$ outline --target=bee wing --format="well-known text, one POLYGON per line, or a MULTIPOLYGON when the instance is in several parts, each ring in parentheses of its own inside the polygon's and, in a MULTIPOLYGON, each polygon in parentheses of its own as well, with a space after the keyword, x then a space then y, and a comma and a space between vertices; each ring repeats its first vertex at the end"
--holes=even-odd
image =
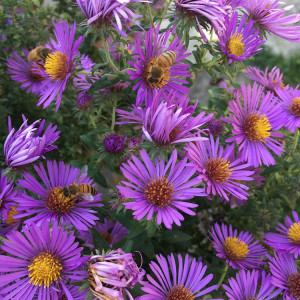
POLYGON ((78 202, 82 201, 86 201, 90 202, 94 201, 94 197, 90 194, 89 193, 85 194, 81 193, 78 193, 76 196, 76 201, 78 202))
POLYGON ((88 167, 89 166, 85 165, 80 169, 80 171, 77 177, 76 178, 74 183, 76 184, 80 183, 81 180, 86 178, 88 175, 88 167))

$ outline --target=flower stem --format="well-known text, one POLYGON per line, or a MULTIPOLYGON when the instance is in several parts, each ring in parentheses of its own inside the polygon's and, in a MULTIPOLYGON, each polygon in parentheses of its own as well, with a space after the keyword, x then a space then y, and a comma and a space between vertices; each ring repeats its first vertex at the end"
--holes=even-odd
POLYGON ((152 15, 151 7, 149 2, 146 2, 146 5, 149 18, 153 28, 154 28, 153 16, 152 15))
POLYGON ((222 274, 220 279, 218 283, 218 286, 216 290, 218 290, 223 282, 224 279, 227 273, 229 267, 228 264, 225 264, 225 266, 222 274))
POLYGON ((116 110, 116 106, 114 102, 112 113, 112 119, 111 128, 111 132, 114 132, 115 120, 116 110))
POLYGON ((97 127, 94 120, 93 116, 90 114, 89 117, 92 124, 95 130, 97 127))
POLYGON ((295 151, 297 149, 299 136, 299 129, 297 128, 295 133, 293 147, 293 151, 295 151))
POLYGON ((160 20, 159 25, 161 25, 161 24, 164 19, 167 12, 168 8, 172 1, 173 0, 170 0, 167 4, 164 9, 160 20))
POLYGON ((106 56, 107 61, 111 69, 115 72, 119 74, 120 72, 120 71, 116 65, 114 63, 111 58, 108 47, 108 44, 103 31, 101 31, 101 37, 104 43, 104 48, 106 56))

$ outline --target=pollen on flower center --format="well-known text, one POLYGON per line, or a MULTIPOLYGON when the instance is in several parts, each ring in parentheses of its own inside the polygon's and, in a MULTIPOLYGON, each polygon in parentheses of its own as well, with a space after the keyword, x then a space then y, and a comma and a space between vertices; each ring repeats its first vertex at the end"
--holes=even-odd
MULTIPOLYGON (((8 213, 5 221, 6 221, 7 224, 12 226, 13 225, 16 223, 16 219, 14 218, 13 218, 17 213, 16 207, 18 206, 11 206, 11 208, 8 213)), ((0 203, 1 205, 1 200, 0 203)))
POLYGON ((269 138, 270 134, 271 126, 269 121, 267 117, 258 113, 253 114, 252 112, 245 120, 244 123, 244 129, 245 133, 249 139, 250 141, 259 142, 257 141, 264 142, 265 142, 267 138, 269 138))
POLYGON ((292 104, 290 105, 290 109, 292 113, 293 114, 297 117, 299 117, 300 119, 300 97, 296 97, 292 99, 292 104))
POLYGON ((232 35, 227 45, 227 48, 231 54, 234 54, 237 58, 245 53, 244 46, 245 48, 245 44, 241 41, 243 40, 243 36, 244 35, 235 33, 235 34, 232 35))
POLYGON ((300 274, 298 273, 293 273, 288 276, 287 285, 289 289, 290 295, 291 295, 296 299, 300 299, 300 274))
POLYGON ((248 245, 244 242, 238 238, 234 237, 227 237, 225 241, 223 246, 224 248, 224 250, 229 259, 238 261, 243 259, 246 258, 249 252, 248 245))
POLYGON ((166 298, 164 299, 167 300, 191 300, 195 299, 194 292, 190 291, 189 288, 184 287, 181 283, 179 286, 174 286, 169 293, 168 293, 166 298))
POLYGON ((66 197, 63 192, 63 189, 60 187, 54 187, 49 193, 47 197, 46 204, 46 206, 50 211, 58 213, 66 213, 70 211, 74 208, 75 204, 75 203, 71 197, 66 197))
POLYGON ((50 78, 57 81, 59 80, 63 80, 68 72, 68 59, 67 55, 59 51, 55 51, 54 53, 48 55, 45 62, 44 67, 47 74, 49 74, 50 78))
POLYGON ((171 132, 170 131, 169 138, 171 142, 175 140, 179 132, 180 128, 180 126, 176 126, 171 132))
POLYGON ((215 182, 220 183, 222 183, 226 181, 231 175, 231 171, 229 167, 229 163, 227 159, 219 158, 211 158, 206 164, 205 169, 206 167, 206 174, 208 178, 215 182))
POLYGON ((290 239, 290 241, 296 244, 299 244, 300 246, 300 222, 292 224, 288 231, 288 235, 290 239))
POLYGON ((61 279, 61 275, 62 265, 60 261, 57 257, 53 255, 48 252, 43 252, 36 257, 35 257, 32 263, 28 267, 30 282, 34 285, 41 286, 43 284, 47 288, 54 281, 61 279))
POLYGON ((173 196, 174 187, 172 183, 168 182, 167 178, 163 177, 160 178, 152 179, 151 182, 146 184, 146 188, 145 189, 144 194, 149 203, 151 203, 159 207, 164 207, 170 203, 171 202, 172 194, 173 196))
POLYGON ((149 84, 151 88, 156 88, 158 89, 162 87, 167 84, 170 78, 170 73, 169 68, 163 68, 157 64, 156 60, 158 59, 156 58, 152 58, 147 64, 144 71, 144 75, 145 81, 149 84))

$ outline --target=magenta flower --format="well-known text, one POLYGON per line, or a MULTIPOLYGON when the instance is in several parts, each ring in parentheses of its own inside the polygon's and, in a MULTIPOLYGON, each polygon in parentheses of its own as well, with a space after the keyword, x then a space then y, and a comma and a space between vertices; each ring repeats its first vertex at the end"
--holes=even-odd
POLYGON ((85 272, 79 270, 87 258, 81 257, 82 248, 78 248, 78 243, 75 243, 75 238, 74 233, 66 231, 55 222, 51 226, 47 223, 41 228, 34 224, 28 227, 24 227, 22 233, 15 231, 7 235, 3 245, 1 247, 8 255, 0 255, 0 296, 3 295, 3 299, 58 299, 58 297, 63 291, 69 295, 69 286, 66 281, 73 280, 71 281, 84 279, 85 272))
POLYGON ((300 284, 300 274, 297 269, 297 265, 294 259, 292 254, 287 253, 280 255, 274 254, 274 258, 269 255, 267 255, 269 262, 270 271, 272 275, 272 284, 282 289, 283 289, 283 300, 298 300, 300 297, 299 282, 300 284))
POLYGON ((260 32, 254 26, 254 21, 252 20, 246 23, 247 17, 244 13, 238 26, 238 12, 234 12, 230 18, 226 16, 225 24, 225 28, 217 32, 219 39, 221 49, 224 54, 229 60, 229 64, 235 61, 242 61, 257 54, 258 51, 263 49, 259 48, 264 42, 259 34, 260 32))
POLYGON ((274 298, 280 294, 282 290, 275 287, 272 283, 270 274, 267 275, 263 269, 262 271, 256 270, 248 271, 242 270, 238 273, 237 273, 235 278, 228 278, 229 286, 223 284, 227 296, 231 300, 245 300, 254 299, 265 300, 269 300, 274 298))
POLYGON ((184 48, 184 44, 180 42, 180 38, 176 37, 169 45, 168 40, 171 32, 171 28, 162 34, 159 33, 160 28, 158 25, 156 28, 150 27, 149 31, 145 33, 145 38, 138 37, 134 42, 135 46, 135 52, 134 61, 130 61, 127 63, 135 69, 127 71, 130 75, 129 79, 137 81, 132 90, 138 90, 137 94, 136 105, 139 106, 145 101, 147 106, 151 105, 151 104, 155 91, 162 89, 166 94, 176 91, 178 97, 183 94, 188 94, 189 88, 183 85, 189 83, 183 78, 191 77, 190 73, 188 69, 189 65, 181 61, 190 55, 184 48), (173 63, 163 73, 161 78, 152 78, 151 69, 157 58, 167 51, 171 51, 175 53, 176 57, 173 63))
POLYGON ((18 185, 29 192, 27 193, 23 192, 17 199, 20 209, 27 211, 18 215, 18 217, 28 217, 25 224, 35 221, 38 225, 53 220, 71 224, 78 230, 86 230, 95 225, 95 221, 100 219, 96 215, 96 211, 89 209, 92 207, 99 207, 104 206, 100 203, 101 199, 101 194, 94 195, 94 201, 87 201, 83 199, 82 201, 74 201, 71 196, 67 195, 63 192, 63 188, 75 183, 79 184, 81 183, 94 185, 92 181, 85 173, 80 176, 80 169, 72 167, 62 162, 51 161, 47 161, 47 173, 42 163, 37 166, 33 166, 36 172, 43 184, 42 186, 34 176, 27 172, 23 174, 23 179, 18 180, 18 185), (32 193, 36 196, 31 197, 32 193))
POLYGON ((246 10, 248 14, 250 19, 254 21, 256 26, 261 30, 272 33, 289 41, 300 43, 300 26, 288 26, 296 23, 300 20, 300 14, 295 14, 285 15, 285 11, 287 11, 294 6, 288 6, 284 8, 279 8, 280 0, 245 0, 242 5, 246 10))
POLYGON ((295 88, 288 88, 290 89, 281 90, 277 90, 277 94, 281 101, 281 109, 282 107, 281 117, 284 121, 284 125, 286 129, 291 131, 293 133, 300 128, 300 91, 298 88, 294 89, 295 88))
POLYGON ((115 134, 111 134, 104 138, 103 142, 105 151, 111 154, 118 154, 122 152, 124 150, 126 141, 127 138, 122 135, 115 134))
MULTIPOLYGON (((27 93, 31 92, 39 96, 45 89, 47 85, 47 75, 41 66, 35 63, 28 62, 28 59, 25 60, 15 52, 13 50, 12 54, 13 58, 8 58, 6 64, 8 68, 7 72, 10 76, 12 80, 22 83, 21 85, 21 89, 25 89, 27 93)), ((27 49, 22 49, 26 59, 29 52, 27 49)))
POLYGON ((204 41, 208 41, 203 29, 208 29, 209 27, 218 31, 224 28, 225 18, 228 13, 230 6, 228 6, 221 0, 176 0, 175 5, 176 13, 175 18, 182 19, 186 19, 189 25, 193 19, 195 23, 195 26, 199 31, 204 41))
POLYGON ((187 163, 187 157, 177 163, 177 152, 175 149, 166 165, 163 158, 156 158, 153 163, 144 149, 140 151, 141 161, 136 156, 132 155, 130 160, 126 163, 122 164, 121 170, 123 174, 128 181, 122 181, 123 186, 117 186, 119 192, 128 200, 122 204, 127 208, 134 211, 133 215, 135 219, 140 220, 145 217, 149 221, 155 216, 157 225, 163 223, 170 230, 173 223, 180 226, 184 218, 179 211, 185 212, 190 215, 196 215, 190 208, 194 208, 199 205, 185 201, 197 196, 205 196, 204 188, 192 188, 197 185, 202 181, 197 178, 191 179, 195 172, 195 168, 187 163))
POLYGON ((0 222, 6 219, 11 208, 16 205, 15 199, 16 197, 17 193, 14 189, 13 182, 10 181, 4 174, 4 170, 2 170, 0 176, 0 222))
POLYGON ((209 131, 210 134, 214 136, 219 135, 223 132, 223 125, 222 121, 215 118, 212 118, 209 122, 208 120, 207 126, 206 126, 209 131))
POLYGON ((48 76, 47 83, 47 88, 43 91, 43 95, 39 98, 38 106, 42 104, 45 109, 50 103, 56 99, 56 111, 59 107, 61 102, 62 94, 66 87, 68 80, 71 76, 76 66, 76 57, 79 53, 77 49, 83 41, 82 35, 78 40, 74 41, 76 27, 76 23, 69 25, 66 21, 62 21, 59 23, 54 23, 54 33, 56 40, 51 40, 49 47, 51 47, 52 53, 47 56, 44 66, 46 72, 48 76))
POLYGON ((237 8, 237 7, 241 6, 244 0, 223 0, 223 4, 225 5, 229 5, 232 9, 232 10, 237 8))
POLYGON ((276 155, 281 156, 284 151, 282 147, 282 143, 273 138, 283 138, 282 134, 275 131, 282 127, 285 121, 282 119, 280 103, 277 102, 272 93, 268 92, 267 94, 263 94, 263 87, 254 83, 253 87, 249 84, 246 86, 241 84, 241 92, 236 94, 236 100, 229 102, 229 115, 230 119, 226 119, 222 118, 222 120, 233 125, 233 129, 232 132, 234 136, 226 140, 226 142, 230 142, 234 141, 239 145, 239 151, 241 151, 241 159, 256 167, 264 164, 268 166, 276 163, 268 148, 273 151, 276 155))
POLYGON ((42 135, 42 133, 45 124, 45 120, 40 121, 39 119, 30 125, 27 124, 27 120, 23 114, 23 123, 17 132, 14 128, 12 128, 10 116, 8 120, 8 125, 9 133, 6 139, 4 144, 4 148, 5 162, 7 166, 12 168, 17 167, 23 166, 34 162, 40 158, 45 158, 43 154, 57 148, 58 147, 52 144, 58 139, 60 135, 60 131, 56 131, 57 126, 52 126, 51 122, 42 135))
POLYGON ((283 73, 281 73, 279 68, 275 67, 269 72, 268 66, 264 72, 258 68, 250 66, 246 70, 246 71, 245 75, 249 78, 264 86, 267 90, 272 92, 276 94, 278 89, 285 89, 286 87, 283 82, 283 73))
POLYGON ((177 95, 168 95, 167 100, 162 100, 162 94, 161 92, 154 96, 153 100, 150 106, 143 108, 134 106, 131 113, 123 110, 117 109, 117 111, 121 120, 118 124, 138 124, 142 129, 144 135, 149 141, 154 143, 159 146, 165 146, 174 145, 180 143, 185 143, 191 141, 203 140, 207 138, 195 135, 196 132, 202 132, 198 129, 212 118, 212 114, 206 116, 204 111, 195 117, 192 116, 197 106, 198 102, 197 100, 194 106, 188 106, 189 98, 183 96, 174 102, 175 96, 177 95))
POLYGON ((123 24, 129 31, 131 23, 135 23, 132 19, 142 17, 134 13, 127 5, 134 2, 144 2, 141 0, 125 0, 121 1, 115 0, 100 1, 88 0, 76 0, 76 2, 79 7, 84 15, 87 19, 87 24, 93 26, 97 29, 109 30, 108 26, 113 26, 121 35, 125 37, 127 36, 123 28, 123 24))
POLYGON ((89 277, 90 289, 95 297, 98 299, 126 299, 125 295, 129 297, 129 299, 134 299, 127 288, 133 288, 137 283, 141 282, 145 274, 144 270, 139 268, 134 261, 131 253, 125 253, 121 248, 104 255, 95 255, 90 257, 89 272, 89 277))
POLYGON ((240 159, 234 159, 234 145, 227 145, 225 149, 221 146, 219 146, 219 138, 216 138, 216 143, 211 135, 209 141, 201 141, 189 143, 185 149, 186 154, 199 173, 199 178, 204 179, 207 185, 206 190, 207 194, 218 195, 229 201, 229 196, 232 195, 237 198, 246 201, 249 195, 246 191, 250 189, 239 181, 250 181, 254 179, 251 176, 255 173, 247 169, 251 165, 243 163, 240 159))
POLYGON ((254 240, 254 236, 248 232, 241 231, 238 235, 237 229, 233 230, 232 225, 228 226, 222 223, 221 228, 219 224, 215 223, 215 224, 211 229, 210 233, 213 246, 217 252, 217 256, 226 260, 226 263, 230 266, 235 269, 250 269, 257 268, 261 265, 264 264, 263 259, 267 252, 264 247, 263 247, 257 243, 259 242, 254 240))
POLYGON ((201 260, 197 260, 186 254, 185 257, 178 254, 176 260, 173 253, 166 258, 162 255, 156 255, 157 262, 151 261, 149 265, 156 278, 155 280, 151 275, 147 275, 148 281, 142 281, 142 289, 146 294, 137 298, 137 300, 154 300, 177 299, 203 299, 203 296, 208 294, 212 291, 216 289, 219 285, 207 286, 213 278, 213 274, 209 274, 204 277, 207 267, 201 260))
MULTIPOLYGON (((112 247, 120 240, 126 237, 128 233, 128 230, 117 221, 115 222, 105 218, 102 224, 102 222, 96 222, 96 225, 92 227, 106 240, 110 248, 114 248, 112 247)), ((79 233, 78 237, 82 240, 84 241, 84 246, 89 247, 90 251, 94 249, 93 238, 92 232, 90 230, 88 231, 79 231, 79 233)))
POLYGON ((278 222, 278 227, 275 229, 280 233, 266 233, 264 236, 264 243, 275 249, 280 254, 288 252, 294 254, 297 259, 300 254, 300 222, 299 217, 296 211, 293 211, 293 220, 288 215, 285 219, 284 224, 278 222))

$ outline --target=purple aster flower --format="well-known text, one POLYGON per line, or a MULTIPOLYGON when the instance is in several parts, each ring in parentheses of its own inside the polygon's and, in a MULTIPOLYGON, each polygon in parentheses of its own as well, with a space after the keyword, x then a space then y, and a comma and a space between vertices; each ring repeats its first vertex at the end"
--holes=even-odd
POLYGON ((78 243, 74 243, 75 239, 74 233, 66 231, 55 222, 52 226, 47 223, 41 228, 34 224, 29 227, 23 227, 23 235, 19 232, 15 231, 5 236, 8 240, 3 241, 2 250, 6 251, 8 255, 0 255, 0 295, 3 295, 3 299, 57 299, 62 290, 69 294, 67 280, 79 280, 83 278, 85 272, 78 270, 86 260, 81 255, 82 248, 78 248, 78 243))
POLYGON ((148 282, 146 281, 142 282, 142 289, 146 294, 137 298, 137 300, 149 300, 182 299, 204 299, 201 297, 216 289, 219 285, 215 285, 208 287, 207 286, 213 278, 213 274, 210 274, 204 277, 207 267, 207 266, 200 261, 187 255, 184 257, 178 254, 176 260, 173 253, 166 258, 162 255, 156 255, 157 262, 151 261, 149 265, 156 278, 155 280, 151 275, 147 275, 148 282))
MULTIPOLYGON (((97 75, 93 74, 84 74, 76 73, 76 77, 73 79, 73 83, 77 91, 81 92, 85 92, 93 85, 91 84, 101 78, 97 75)), ((96 64, 86 55, 81 55, 80 62, 78 67, 79 71, 90 72, 91 72, 93 67, 96 64)))
POLYGON ((17 132, 12 126, 10 116, 8 119, 8 125, 9 133, 5 141, 4 146, 4 152, 6 165, 13 168, 23 166, 32 163, 40 158, 44 158, 43 154, 57 148, 58 147, 52 144, 58 139, 60 135, 60 131, 56 131, 57 126, 52 126, 51 122, 47 127, 43 134, 42 132, 45 124, 45 120, 38 120, 30 125, 27 124, 27 119, 23 116, 23 123, 17 132))
POLYGON ((192 164, 196 167, 199 174, 199 178, 204 179, 207 185, 206 192, 213 195, 219 194, 222 197, 229 201, 229 195, 232 195, 241 200, 246 200, 249 195, 246 191, 250 189, 239 181, 249 181, 253 180, 252 176, 254 172, 246 169, 251 165, 243 163, 240 159, 234 159, 234 144, 230 145, 227 145, 225 149, 221 146, 219 146, 219 136, 214 142, 214 138, 211 135, 209 141, 200 141, 189 143, 185 149, 187 157, 190 159, 192 164))
POLYGON ((257 270, 248 271, 242 270, 236 274, 236 278, 228 278, 229 286, 223 284, 224 289, 226 290, 226 294, 230 300, 253 300, 257 299, 262 300, 269 300, 274 298, 280 294, 282 290, 275 287, 272 283, 270 274, 267 275, 264 270, 261 271, 257 270))
POLYGON ((127 36, 123 28, 123 24, 129 31, 131 23, 136 23, 132 20, 135 18, 143 17, 134 13, 127 5, 134 2, 144 2, 141 0, 124 0, 120 1, 116 0, 98 1, 90 0, 76 0, 77 4, 80 8, 82 12, 87 19, 87 24, 91 25, 97 29, 108 30, 110 26, 113 26, 121 35, 125 37, 127 36))
POLYGON ((249 78, 255 81, 264 86, 267 90, 272 92, 276 94, 278 89, 283 89, 288 88, 284 85, 283 80, 283 73, 281 73, 279 68, 275 67, 269 72, 269 68, 267 67, 264 72, 261 69, 254 67, 251 66, 246 69, 246 71, 245 75, 249 78))
POLYGON ((276 229, 279 233, 266 233, 264 236, 264 243, 268 245, 277 250, 279 254, 287 252, 294 254, 296 259, 300 254, 300 221, 297 212, 293 210, 293 220, 288 215, 285 219, 284 224, 279 223, 276 229))
POLYGON ((176 0, 175 5, 176 13, 175 18, 182 19, 186 19, 188 24, 190 24, 192 19, 195 23, 196 27, 206 43, 208 40, 203 30, 203 28, 207 31, 211 25, 211 29, 215 29, 217 31, 221 30, 224 26, 225 18, 228 13, 230 6, 225 5, 222 0, 176 0))
POLYGON ((126 300, 125 295, 134 300, 127 288, 133 288, 137 283, 141 282, 145 274, 144 270, 139 268, 133 259, 132 254, 130 253, 125 253, 121 248, 104 255, 95 255, 90 257, 89 272, 89 277, 90 289, 95 297, 98 299, 115 299, 126 300))
POLYGON ((6 234, 11 233, 14 231, 15 231, 19 230, 21 223, 22 225, 22 220, 15 217, 20 213, 20 209, 19 211, 17 204, 13 203, 13 205, 12 205, 7 209, 6 218, 0 219, 0 236, 6 237, 6 234))
POLYGON ((62 94, 66 87, 68 80, 71 76, 76 66, 76 57, 79 53, 77 49, 83 41, 83 37, 81 35, 75 42, 74 40, 76 27, 76 23, 69 25, 65 20, 57 23, 53 22, 54 28, 54 33, 56 40, 51 40, 50 45, 52 53, 47 56, 44 66, 46 72, 49 78, 47 80, 47 88, 43 91, 43 95, 39 98, 38 106, 42 104, 45 109, 52 101, 56 99, 56 111, 59 107, 62 99, 62 94))
POLYGON ((295 14, 285 15, 285 11, 287 11, 293 7, 293 5, 288 6, 284 8, 279 8, 279 4, 285 2, 280 2, 280 0, 243 0, 243 6, 246 10, 248 14, 250 19, 254 21, 256 26, 262 31, 272 33, 289 41, 294 42, 300 42, 300 26, 287 26, 296 23, 300 20, 300 14, 295 14))
MULTIPOLYGON (((106 241, 110 247, 111 248, 120 240, 127 236, 128 232, 127 228, 121 225, 121 223, 117 221, 115 222, 105 218, 103 222, 96 222, 96 225, 92 227, 99 232, 98 233, 106 240, 106 241)), ((93 240, 93 236, 91 231, 79 231, 79 235, 78 237, 86 243, 82 244, 87 247, 91 250, 95 249, 94 248, 93 240)))
POLYGON ((90 95, 85 92, 82 92, 78 94, 76 103, 79 108, 84 110, 85 109, 90 108, 93 103, 93 99, 90 95))
POLYGON ((281 115, 281 106, 274 97, 273 93, 269 92, 266 94, 263 93, 263 87, 254 83, 253 87, 249 84, 246 86, 241 84, 241 92, 237 93, 235 101, 229 102, 229 119, 222 118, 222 120, 233 125, 232 133, 235 135, 225 141, 228 142, 236 141, 236 143, 240 145, 238 150, 241 151, 241 159, 248 162, 255 167, 264 164, 268 166, 276 163, 268 148, 273 151, 276 155, 280 156, 284 151, 281 142, 274 139, 275 138, 283 138, 282 134, 275 131, 281 128, 285 121, 281 115))
MULTIPOLYGON (((125 55, 132 54, 132 52, 134 45, 132 44, 127 45, 125 44, 121 45, 121 43, 112 41, 109 37, 107 40, 107 42, 109 46, 109 51, 111 55, 114 59, 119 61, 121 59, 122 51, 122 47, 125 54, 125 55)), ((138 32, 134 32, 134 34, 136 34, 140 35, 142 33, 138 32)))
POLYGON ((238 235, 237 229, 233 230, 232 225, 228 226, 222 223, 221 228, 219 224, 215 223, 212 227, 210 233, 213 246, 217 252, 217 256, 226 260, 226 263, 230 266, 235 269, 248 269, 257 268, 261 265, 264 264, 263 259, 267 252, 264 247, 257 243, 260 241, 254 241, 254 236, 248 232, 241 231, 238 235))
POLYGON ((260 32, 254 26, 254 21, 252 20, 246 23, 247 17, 244 13, 238 26, 238 12, 234 12, 230 18, 226 15, 225 24, 225 29, 218 31, 217 34, 219 38, 221 49, 222 51, 229 60, 229 64, 235 61, 242 61, 257 54, 258 51, 263 49, 259 48, 264 42, 259 34, 260 32))
POLYGON ((223 4, 225 5, 229 5, 232 9, 232 10, 237 8, 237 7, 241 6, 244 0, 223 0, 223 4))
POLYGON ((2 170, 0 176, 0 222, 6 219, 9 211, 11 210, 11 207, 15 205, 15 200, 17 193, 14 189, 13 182, 8 179, 4 174, 4 170, 2 170))
POLYGON ((184 218, 179 211, 185 212, 190 215, 196 215, 190 208, 194 208, 199 205, 185 201, 197 196, 206 196, 203 188, 192 188, 197 185, 202 181, 197 178, 191 179, 195 172, 195 168, 188 164, 186 157, 177 163, 177 152, 175 149, 166 165, 163 158, 156 158, 154 162, 151 161, 146 151, 144 149, 140 151, 141 161, 134 155, 130 156, 132 160, 122 164, 121 170, 123 174, 128 181, 122 181, 123 186, 116 186, 123 196, 128 199, 127 202, 123 203, 126 208, 134 211, 133 215, 135 219, 140 220, 145 217, 149 221, 154 215, 159 226, 162 222, 170 230, 174 221, 179 227, 184 218))
POLYGON ((138 37, 135 41, 134 40, 136 56, 134 56, 134 61, 129 61, 128 64, 132 66, 135 70, 131 70, 127 71, 130 76, 129 79, 137 81, 132 90, 138 90, 137 94, 136 105, 139 106, 145 101, 146 105, 150 106, 155 91, 162 89, 167 95, 172 91, 177 91, 177 96, 184 94, 188 94, 189 88, 183 85, 189 83, 183 78, 191 77, 188 64, 181 61, 190 55, 184 48, 184 44, 180 42, 180 38, 177 36, 169 45, 168 41, 171 32, 171 28, 162 34, 159 33, 160 28, 158 25, 156 28, 150 27, 149 31, 145 33, 145 38, 138 37), (172 62, 169 67, 164 69, 161 76, 157 76, 157 62, 158 58, 161 58, 161 55, 166 55, 169 62, 172 62), (155 67, 153 75, 152 73, 153 65, 155 67))
POLYGON ((228 84, 226 80, 222 80, 218 85, 222 88, 226 90, 227 93, 232 94, 236 93, 236 92, 238 89, 228 84))
POLYGON ((166 146, 194 141, 207 139, 199 135, 197 137, 194 132, 200 132, 199 127, 201 126, 211 119, 213 114, 206 116, 204 111, 195 117, 192 116, 197 106, 198 102, 197 100, 194 106, 188 106, 189 98, 184 96, 175 101, 176 94, 169 94, 166 100, 160 101, 162 94, 160 91, 154 98, 150 106, 145 108, 138 107, 134 106, 132 112, 128 112, 123 110, 115 110, 117 111, 122 122, 118 122, 118 124, 126 124, 128 123, 139 124, 142 128, 144 136, 150 141, 159 146, 166 146))
POLYGON ((109 153, 113 154, 117 154, 121 153, 124 150, 126 141, 127 138, 122 134, 123 135, 113 134, 108 135, 110 136, 105 137, 103 141, 105 150, 109 153))
POLYGON ((33 166, 36 172, 43 184, 42 186, 35 177, 27 172, 23 174, 23 179, 18 180, 18 185, 36 196, 30 196, 24 192, 17 199, 20 209, 24 209, 26 212, 22 214, 18 214, 18 217, 30 217, 23 223, 29 223, 33 221, 39 224, 43 224, 54 219, 64 223, 72 224, 77 230, 88 230, 88 228, 95 225, 95 221, 100 219, 96 215, 96 211, 89 209, 92 207, 101 207, 101 196, 98 192, 93 201, 87 201, 84 199, 77 201, 69 195, 65 195, 63 188, 67 187, 72 184, 86 184, 94 186, 92 180, 88 177, 86 173, 80 175, 80 169, 65 165, 62 161, 58 163, 55 161, 47 161, 47 173, 42 163, 37 166, 33 166))
POLYGON ((88 291, 83 291, 80 286, 76 286, 69 284, 64 287, 63 286, 58 296, 58 299, 61 300, 65 300, 69 299, 76 300, 85 300, 88 293, 88 291))
POLYGON ((141 139, 137 137, 133 137, 129 139, 128 144, 128 148, 131 150, 135 149, 140 146, 141 142, 142 144, 142 139, 141 139))
POLYGON ((281 117, 284 121, 284 125, 286 129, 291 131, 293 134, 299 127, 300 129, 300 91, 298 88, 294 89, 295 88, 288 88, 290 89, 282 90, 277 90, 277 94, 281 101, 281 109, 282 107, 281 117))
POLYGON ((283 299, 286 300, 296 300, 300 299, 300 274, 297 269, 297 265, 294 259, 292 254, 287 253, 280 255, 274 254, 274 258, 268 255, 267 256, 270 262, 269 263, 270 271, 272 275, 272 284, 284 290, 283 299))
MULTIPOLYGON (((27 93, 31 92, 39 96, 45 89, 47 85, 47 81, 46 79, 47 75, 42 67, 35 63, 30 62, 29 63, 27 59, 25 60, 15 52, 13 50, 12 54, 13 58, 8 58, 6 64, 8 68, 7 72, 10 76, 12 80, 22 83, 21 85, 21 89, 25 89, 27 93)), ((26 58, 27 58, 29 52, 27 49, 23 49, 23 52, 26 58)))
POLYGON ((206 126, 210 133, 210 134, 214 136, 219 135, 223 132, 223 125, 222 121, 215 118, 212 118, 207 124, 206 126))

